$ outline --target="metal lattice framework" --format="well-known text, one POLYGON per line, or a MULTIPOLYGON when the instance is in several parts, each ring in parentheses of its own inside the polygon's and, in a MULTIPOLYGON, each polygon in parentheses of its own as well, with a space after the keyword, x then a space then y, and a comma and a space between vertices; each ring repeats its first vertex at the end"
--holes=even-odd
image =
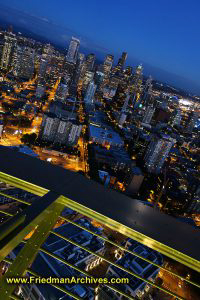
MULTIPOLYGON (((96 183, 87 179, 83 176, 49 164, 0 146, 0 180, 6 183, 41 197, 31 203, 1 192, 1 195, 28 206, 15 215, 1 210, 0 213, 10 218, 0 227, 0 259, 10 265, 9 269, 0 281, 0 292, 2 299, 21 299, 14 294, 16 286, 7 283, 6 277, 24 276, 28 273, 37 277, 42 275, 31 270, 31 266, 38 252, 44 253, 81 273, 86 276, 92 277, 88 272, 84 271, 45 249, 42 246, 50 233, 86 251, 154 287, 178 299, 184 299, 174 293, 113 262, 102 255, 94 252, 72 240, 61 235, 52 229, 59 218, 87 231, 92 234, 116 247, 176 276, 180 279, 199 288, 200 284, 191 281, 151 261, 104 237, 61 215, 64 208, 68 207, 86 216, 104 224, 108 227, 153 249, 197 271, 200 271, 200 254, 198 250, 200 246, 200 237, 198 232, 193 228, 140 203, 114 191, 108 190, 96 183), (21 243, 25 244, 14 261, 7 258, 8 254, 21 243), (33 235, 27 240, 23 239, 34 229, 33 235)), ((75 299, 82 299, 59 285, 52 286, 75 299)), ((112 285, 105 285, 109 288, 130 299, 135 299, 131 296, 126 294, 112 285)))

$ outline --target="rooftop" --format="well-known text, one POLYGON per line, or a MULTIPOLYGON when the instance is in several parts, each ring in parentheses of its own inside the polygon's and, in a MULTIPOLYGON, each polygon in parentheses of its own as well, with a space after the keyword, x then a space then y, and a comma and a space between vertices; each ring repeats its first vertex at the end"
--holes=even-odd
POLYGON ((92 126, 94 125, 89 125, 90 137, 93 138, 101 139, 107 141, 109 143, 114 143, 119 145, 123 145, 124 143, 119 134, 114 131, 110 128, 104 127, 105 128, 100 127, 92 126))

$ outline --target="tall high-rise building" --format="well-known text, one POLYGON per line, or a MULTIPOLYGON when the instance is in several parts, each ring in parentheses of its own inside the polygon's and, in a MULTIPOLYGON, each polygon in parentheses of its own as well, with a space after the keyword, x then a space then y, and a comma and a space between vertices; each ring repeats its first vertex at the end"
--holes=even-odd
POLYGON ((133 93, 134 97, 133 96, 133 101, 136 105, 138 101, 139 103, 140 96, 142 92, 142 73, 143 69, 142 65, 140 65, 136 67, 135 72, 133 77, 133 81, 131 87, 131 93, 133 93))
POLYGON ((86 58, 87 70, 88 71, 93 71, 94 66, 95 62, 95 57, 96 59, 95 54, 91 53, 92 54, 88 54, 86 58))
POLYGON ((64 119, 61 119, 60 118, 59 123, 56 134, 54 138, 54 143, 65 144, 67 144, 70 132, 71 132, 71 122, 68 121, 64 119))
POLYGON ((75 145, 77 143, 82 130, 82 125, 74 124, 76 123, 71 123, 70 134, 69 132, 68 139, 68 144, 73 145, 75 145))
POLYGON ((103 69, 104 69, 105 79, 108 79, 109 76, 112 68, 114 58, 113 55, 108 54, 108 56, 107 54, 104 60, 103 69))
POLYGON ((39 63, 38 76, 38 82, 44 81, 45 79, 45 77, 48 65, 48 60, 46 58, 42 57, 41 58, 39 63))
POLYGON ((82 71, 84 62, 85 60, 85 55, 83 53, 79 53, 78 56, 77 62, 76 64, 76 68, 73 80, 75 84, 77 84, 81 76, 82 71))
POLYGON ((11 64, 12 58, 14 51, 17 42, 16 35, 11 32, 5 32, 4 35, 2 42, 1 57, 0 64, 1 68, 3 68, 7 70, 10 66, 11 64))
POLYGON ((122 71, 124 67, 126 62, 127 56, 128 55, 127 52, 123 52, 121 57, 119 58, 118 62, 118 66, 119 66, 122 71))
POLYGON ((88 71, 86 71, 86 72, 83 79, 83 89, 85 92, 90 82, 92 82, 94 78, 94 72, 88 71))
POLYGON ((46 44, 45 46, 44 44, 42 56, 49 64, 50 62, 54 52, 54 49, 52 45, 48 44, 46 44))
POLYGON ((23 77, 29 79, 33 76, 34 70, 34 63, 35 53, 35 49, 25 46, 17 46, 17 62, 15 68, 15 69, 17 76, 23 77))
POLYGON ((174 125, 179 126, 181 122, 182 117, 181 116, 181 111, 180 109, 176 109, 172 114, 171 119, 171 125, 174 126, 174 125))
POLYGON ((130 96, 129 91, 126 95, 126 97, 124 103, 124 104, 121 111, 124 112, 126 112, 129 102, 130 96))
POLYGON ((177 141, 166 135, 162 135, 162 137, 155 136, 152 141, 151 141, 146 153, 145 157, 145 161, 147 168, 149 172, 157 174, 160 173, 160 172, 165 161, 168 156, 169 152, 175 143, 177 141))
POLYGON ((63 76, 60 82, 56 91, 56 100, 58 100, 62 102, 65 102, 66 98, 68 94, 69 86, 70 77, 69 76, 65 76, 64 78, 63 76))
POLYGON ((72 121, 69 121, 69 119, 65 118, 66 119, 60 118, 53 113, 47 113, 45 114, 44 114, 40 131, 40 138, 43 140, 64 145, 68 144, 71 145, 75 145, 77 142, 80 135, 82 129, 82 125, 77 124, 72 121))
POLYGON ((146 103, 149 104, 149 102, 153 102, 151 101, 152 95, 152 80, 153 80, 151 76, 150 75, 148 79, 147 79, 144 87, 143 90, 142 101, 144 105, 146 103))
POLYGON ((105 77, 104 73, 100 72, 101 71, 96 71, 94 79, 95 83, 97 86, 97 90, 100 90, 102 86, 103 80, 104 82, 104 77, 105 77))
POLYGON ((74 37, 71 38, 73 39, 71 39, 67 54, 66 58, 66 62, 67 61, 71 63, 74 63, 75 64, 77 60, 80 43, 80 40, 74 37))
POLYGON ((85 103, 87 104, 91 104, 93 103, 93 99, 96 89, 96 84, 95 86, 94 81, 92 81, 88 86, 85 97, 84 98, 85 103))
POLYGON ((45 113, 43 117, 41 126, 40 131, 40 135, 39 135, 41 139, 52 142, 54 141, 58 128, 60 122, 59 118, 57 118, 55 114, 51 113, 45 113))
POLYGON ((193 111, 190 115, 189 117, 188 124, 186 128, 186 130, 188 133, 192 133, 193 130, 197 122, 199 117, 199 113, 195 111, 193 111))
POLYGON ((142 122, 148 124, 150 124, 151 121, 154 113, 155 112, 155 108, 154 107, 150 105, 149 107, 148 105, 144 115, 142 122))

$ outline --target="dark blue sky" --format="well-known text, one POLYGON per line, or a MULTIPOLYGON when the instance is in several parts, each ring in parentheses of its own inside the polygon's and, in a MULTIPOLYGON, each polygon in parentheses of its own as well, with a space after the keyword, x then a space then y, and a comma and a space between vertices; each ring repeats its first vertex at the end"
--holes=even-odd
MULTIPOLYGON (((73 30, 93 40, 97 44, 110 50, 111 53, 119 53, 125 50, 128 52, 129 58, 136 58, 151 65, 184 77, 198 86, 200 92, 200 16, 200 1, 198 0, 138 0, 83 0, 9 0, 6 5, 11 7, 36 16, 45 18, 57 24, 73 30)), ((0 3, 5 4, 5 1, 0 0, 0 3)))

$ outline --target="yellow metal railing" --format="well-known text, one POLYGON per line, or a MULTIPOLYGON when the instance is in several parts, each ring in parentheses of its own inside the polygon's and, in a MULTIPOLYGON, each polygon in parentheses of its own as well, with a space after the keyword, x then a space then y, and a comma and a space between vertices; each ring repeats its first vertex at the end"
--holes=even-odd
MULTIPOLYGON (((110 264, 126 272, 131 275, 177 299, 184 299, 175 293, 168 290, 111 261, 102 255, 96 253, 70 239, 63 236, 53 230, 53 228, 59 218, 74 225, 94 235, 118 248, 139 258, 155 266, 176 276, 181 280, 200 288, 200 284, 193 282, 186 278, 177 274, 163 266, 161 266, 122 246, 108 239, 61 215, 62 211, 66 206, 80 213, 101 223, 118 232, 170 257, 194 270, 199 271, 200 262, 165 245, 131 229, 76 202, 61 195, 53 195, 52 200, 31 219, 26 221, 32 207, 38 206, 28 202, 6 194, 0 191, 0 195, 7 197, 14 201, 27 205, 27 209, 18 215, 14 215, 1 209, 0 213, 10 217, 9 221, 4 224, 4 231, 2 232, 0 227, 0 237, 3 247, 0 251, 0 258, 11 266, 1 280, 0 287, 0 292, 4 297, 1 299, 20 299, 17 295, 13 294, 15 290, 16 286, 7 286, 5 276, 24 276, 28 273, 37 277, 43 274, 37 274, 29 268, 39 251, 44 253, 61 262, 65 265, 76 270, 85 276, 92 277, 88 272, 84 271, 45 249, 41 246, 50 233, 55 235, 64 240, 88 252, 110 264), (7 255, 22 242, 26 244, 14 261, 8 260, 7 255), (28 241, 24 241, 25 236, 33 229, 36 229, 32 236, 28 241), (21 224, 24 224, 20 230, 21 224), (20 262, 23 258, 23 264, 20 262)), ((34 194, 40 196, 48 198, 49 191, 43 188, 1 172, 0 173, 0 180, 34 194)), ((53 285, 53 287, 70 296, 76 300, 81 298, 71 293, 61 286, 53 285)), ((105 284, 107 287, 130 299, 135 299, 131 296, 126 294, 114 286, 105 284)))

